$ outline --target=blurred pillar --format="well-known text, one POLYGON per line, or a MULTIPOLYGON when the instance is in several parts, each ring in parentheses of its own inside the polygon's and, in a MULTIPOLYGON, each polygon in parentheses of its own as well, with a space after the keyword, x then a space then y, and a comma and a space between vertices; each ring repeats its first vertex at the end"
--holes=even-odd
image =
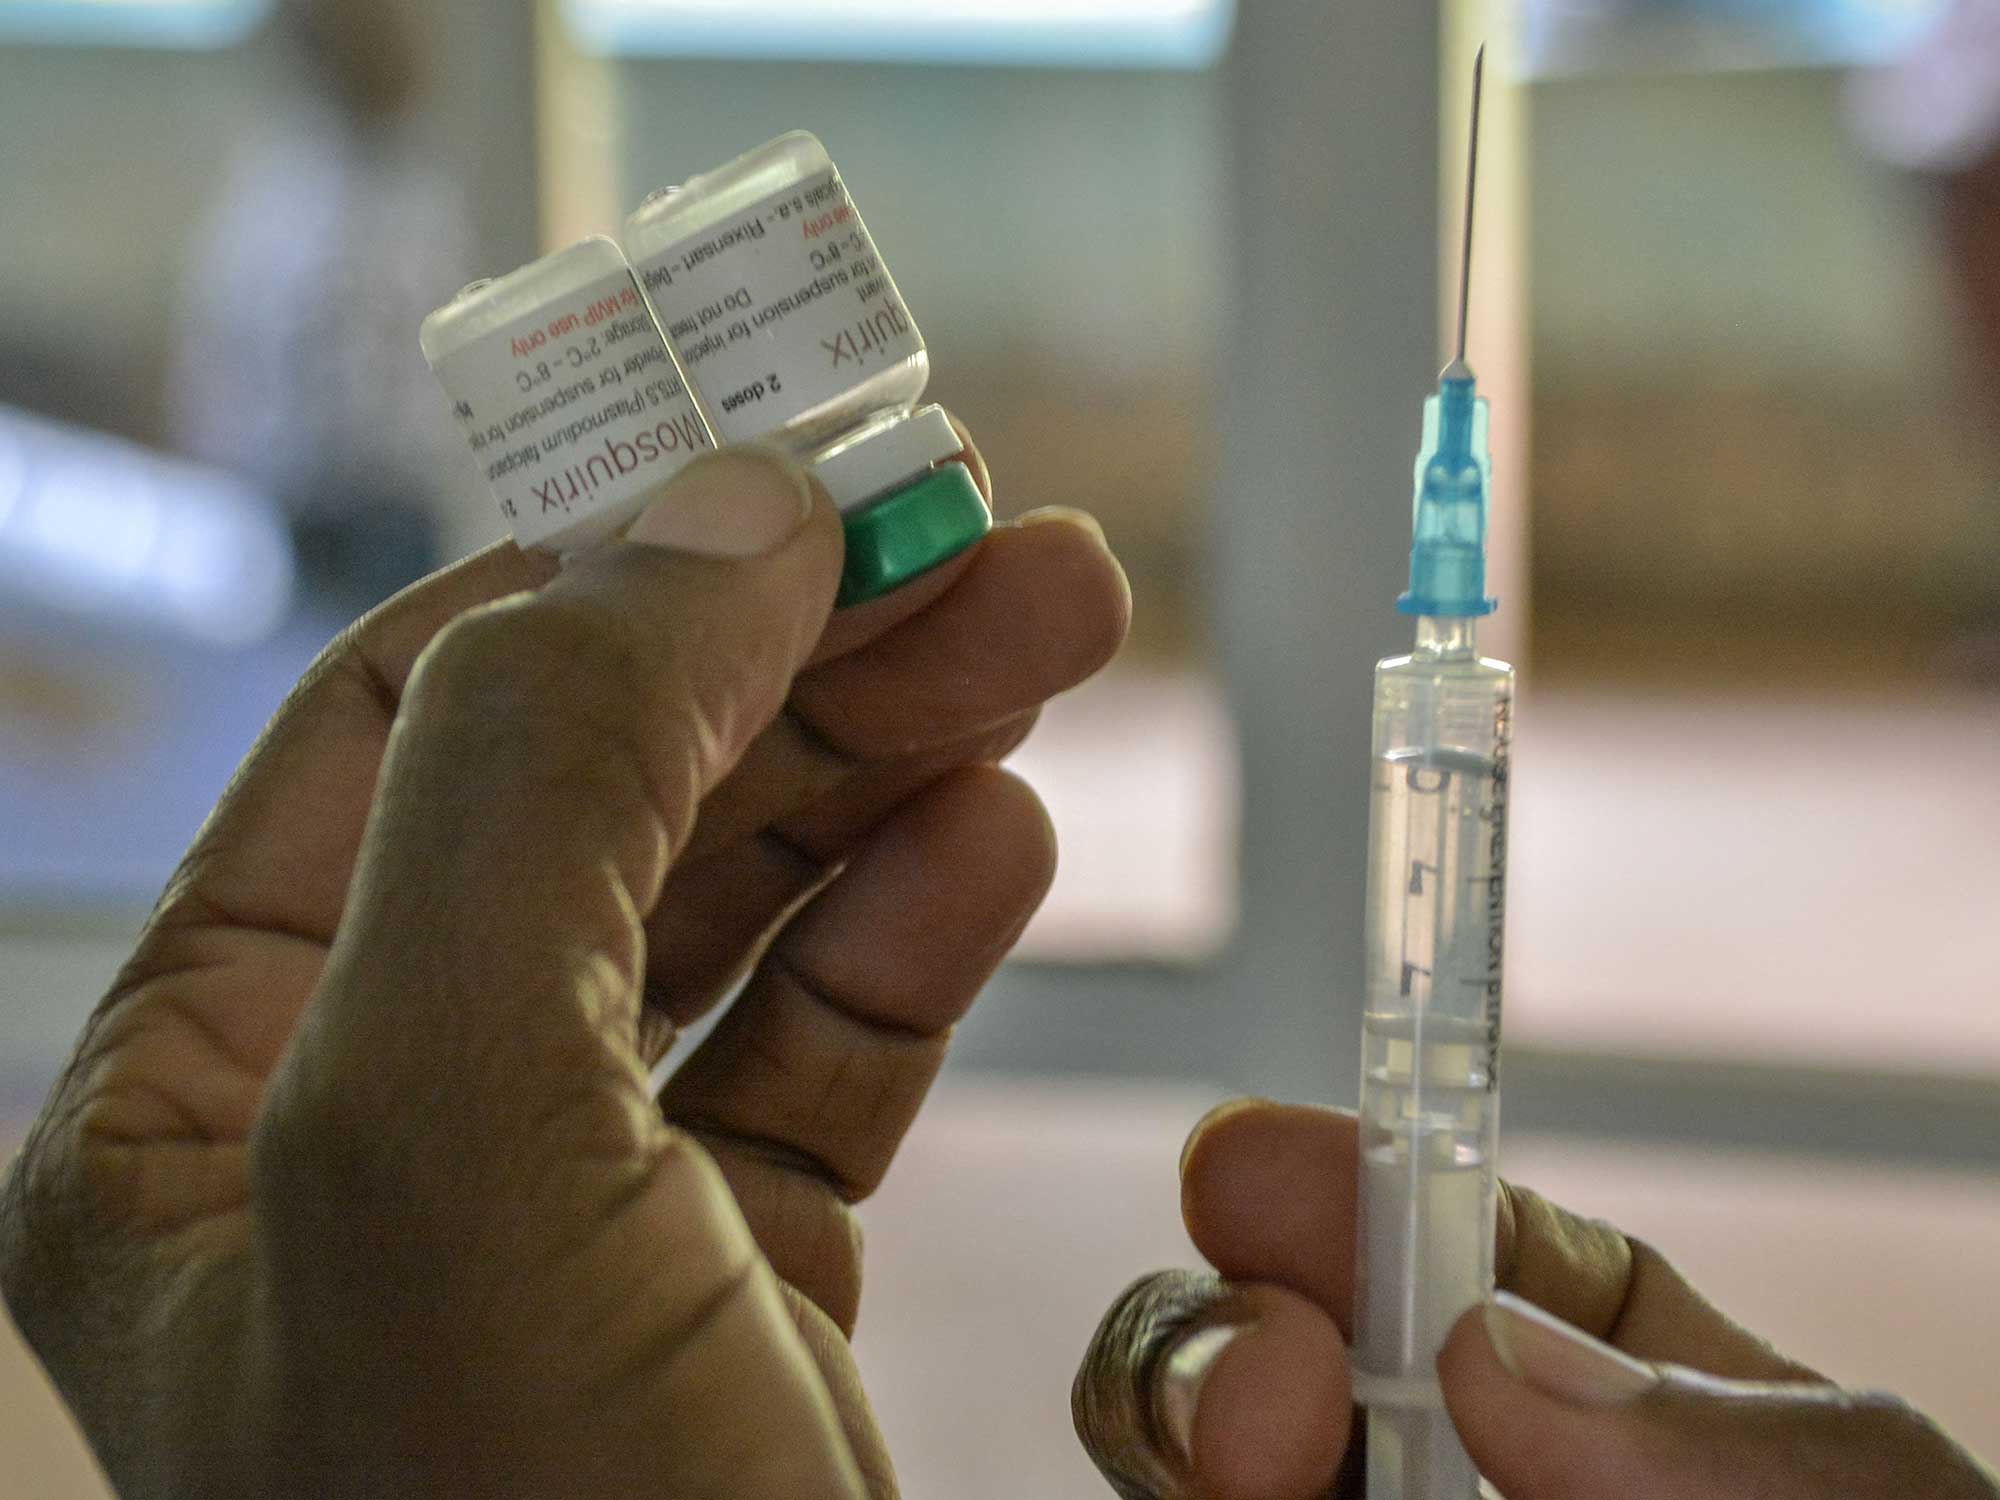
MULTIPOLYGON (((453 0, 407 0, 410 14, 426 29, 432 68, 433 108, 427 112, 440 166, 453 171, 462 187, 469 235, 468 268, 479 276, 500 275, 532 259, 540 251, 540 175, 538 171, 534 0, 485 0, 475 5, 453 0)), ((449 453, 454 499, 443 507, 441 545, 446 556, 461 556, 492 541, 497 533, 483 485, 461 451, 449 453)))
POLYGON ((549 251, 592 234, 619 233, 625 213, 636 205, 623 202, 619 137, 621 71, 602 55, 588 52, 578 45, 562 15, 562 0, 534 0, 537 47, 537 136, 541 186, 541 243, 549 251))
POLYGON ((1407 571, 1411 471, 1422 398, 1437 377, 1440 28, 1436 0, 1344 5, 1317 0, 1260 0, 1240 6, 1230 64, 1237 248, 1234 315, 1225 326, 1224 437, 1211 531, 1217 637, 1243 743, 1243 920, 1225 984, 1237 1039, 1233 1083, 1268 1093, 1352 1101, 1357 1091, 1372 660, 1409 645, 1408 629, 1392 608, 1407 571))
POLYGON ((484 0, 478 5, 433 2, 419 8, 434 40, 440 146, 464 183, 472 221, 474 255, 487 274, 501 274, 534 257, 539 247, 534 0, 484 0))

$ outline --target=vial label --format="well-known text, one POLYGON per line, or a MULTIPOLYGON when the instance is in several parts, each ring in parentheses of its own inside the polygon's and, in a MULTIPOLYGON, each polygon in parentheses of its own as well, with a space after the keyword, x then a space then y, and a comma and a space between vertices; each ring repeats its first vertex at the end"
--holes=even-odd
POLYGON ((922 352, 924 344, 836 170, 828 168, 640 261, 639 274, 689 377, 703 394, 720 439, 731 443, 761 436, 848 392, 864 380, 922 352))
POLYGON ((630 271, 618 270, 437 359, 435 370, 505 522, 522 546, 594 540, 625 524, 645 493, 712 443, 630 271))

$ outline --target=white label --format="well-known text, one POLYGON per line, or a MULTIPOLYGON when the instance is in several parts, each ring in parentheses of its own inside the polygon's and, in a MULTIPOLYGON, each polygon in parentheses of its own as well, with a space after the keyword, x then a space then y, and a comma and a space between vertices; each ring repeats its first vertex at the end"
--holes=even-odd
POLYGON ((923 341, 837 174, 830 168, 654 254, 638 265, 644 284, 689 377, 703 396, 721 441, 734 442, 765 435, 803 413, 834 399, 873 375, 924 350, 923 341))
POLYGON ((631 274, 620 269, 440 358, 435 369, 506 524, 520 544, 567 546, 598 540, 629 520, 644 494, 711 443, 631 274))

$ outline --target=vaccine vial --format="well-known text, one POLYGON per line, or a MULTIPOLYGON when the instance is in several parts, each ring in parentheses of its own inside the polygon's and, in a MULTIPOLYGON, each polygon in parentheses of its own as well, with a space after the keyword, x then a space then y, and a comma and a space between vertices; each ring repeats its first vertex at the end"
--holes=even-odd
POLYGON ((420 342, 504 521, 519 544, 562 553, 580 552, 608 538, 634 518, 650 490, 716 442, 616 242, 595 235, 499 278, 472 284, 421 324, 420 342))
POLYGON ((925 344, 824 146, 808 132, 791 132, 716 169, 650 195, 628 221, 624 244, 660 322, 720 441, 770 443, 810 466, 843 512, 847 558, 838 601, 847 605, 882 595, 971 545, 991 526, 988 510, 964 463, 948 462, 963 446, 939 406, 917 406, 930 372, 925 344))

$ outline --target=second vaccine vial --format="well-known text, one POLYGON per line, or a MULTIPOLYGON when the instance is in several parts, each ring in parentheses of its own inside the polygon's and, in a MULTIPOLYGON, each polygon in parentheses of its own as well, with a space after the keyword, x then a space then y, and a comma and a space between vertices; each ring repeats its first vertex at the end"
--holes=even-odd
POLYGON ((973 544, 991 525, 983 499, 964 464, 949 461, 963 445, 939 406, 916 407, 930 373, 925 344, 826 151, 811 134, 794 131, 717 169, 651 195, 628 222, 624 246, 720 442, 767 441, 810 465, 842 510, 848 549, 839 602, 849 605, 884 594, 973 544))

